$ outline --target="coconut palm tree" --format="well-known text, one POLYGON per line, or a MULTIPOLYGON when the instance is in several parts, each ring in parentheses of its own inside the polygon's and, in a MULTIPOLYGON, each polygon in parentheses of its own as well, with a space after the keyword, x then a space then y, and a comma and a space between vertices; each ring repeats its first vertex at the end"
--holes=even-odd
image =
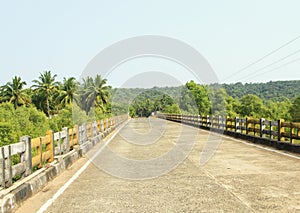
POLYGON ((107 79, 104 79, 99 75, 98 74, 94 80, 96 88, 96 92, 97 96, 96 97, 96 101, 95 105, 103 110, 104 110, 105 105, 109 104, 108 103, 109 89, 111 88, 110 86, 106 86, 107 82, 107 79))
POLYGON ((61 106, 65 106, 72 103, 75 97, 77 83, 75 78, 73 77, 68 78, 68 79, 64 77, 63 82, 59 87, 59 98, 60 104, 61 106))
POLYGON ((93 79, 92 77, 88 77, 85 79, 83 79, 82 89, 81 94, 81 104, 83 109, 84 109, 87 115, 93 105, 94 106, 99 107, 104 111, 105 107, 108 103, 108 97, 109 93, 108 91, 110 87, 106 85, 108 79, 104 79, 100 76, 102 75, 98 75, 93 79))
POLYGON ((26 84, 26 82, 21 80, 21 78, 16 76, 12 79, 12 82, 7 82, 5 85, 1 87, 2 100, 0 101, 7 101, 11 103, 13 103, 15 109, 19 106, 23 105, 30 102, 29 98, 24 87, 26 84))
POLYGON ((46 105, 46 109, 45 112, 48 117, 51 117, 50 110, 50 99, 51 97, 58 88, 58 84, 55 80, 56 76, 57 77, 56 73, 55 75, 52 75, 51 71, 44 71, 44 73, 40 73, 39 80, 33 80, 32 82, 36 84, 32 85, 33 91, 34 92, 39 93, 37 94, 45 98, 41 98, 40 100, 45 103, 40 103, 40 105, 46 105))

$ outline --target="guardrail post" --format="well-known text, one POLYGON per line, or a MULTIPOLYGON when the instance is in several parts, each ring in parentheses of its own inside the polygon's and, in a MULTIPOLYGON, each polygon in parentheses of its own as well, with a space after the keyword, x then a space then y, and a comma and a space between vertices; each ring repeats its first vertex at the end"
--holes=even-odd
POLYGON ((260 137, 265 137, 264 131, 265 129, 265 122, 264 124, 265 120, 264 118, 260 118, 260 137))
POLYGON ((294 126, 293 128, 293 124, 294 123, 290 122, 290 143, 294 143, 293 135, 295 130, 294 126))
POLYGON ((37 151, 37 155, 38 155, 40 160, 39 161, 38 169, 39 168, 43 167, 42 166, 43 159, 42 158, 42 138, 40 137, 39 139, 40 143, 38 148, 37 151))
POLYGON ((69 133, 68 135, 69 131, 67 127, 65 127, 61 129, 63 130, 61 131, 65 132, 65 136, 63 140, 63 145, 64 149, 63 154, 65 154, 70 151, 70 146, 69 133))
POLYGON ((78 125, 78 145, 82 144, 81 143, 82 137, 82 125, 78 125))
POLYGON ((6 148, 8 148, 7 165, 8 173, 8 180, 7 187, 10 187, 12 184, 12 169, 11 154, 11 147, 10 145, 6 148))
POLYGON ((221 129, 222 118, 223 117, 219 115, 218 118, 218 129, 221 129))
POLYGON ((81 143, 80 144, 84 143, 86 140, 87 136, 87 132, 86 129, 87 131, 87 126, 85 122, 84 124, 82 124, 81 128, 82 126, 81 132, 82 136, 81 139, 81 143))
POLYGON ((225 120, 226 122, 226 116, 221 116, 222 122, 222 130, 225 130, 225 124, 226 126, 225 120))
POLYGON ((210 116, 208 114, 206 117, 206 127, 209 127, 210 116))
POLYGON ((101 132, 101 121, 99 120, 98 119, 97 124, 98 132, 101 132))
POLYGON ((245 121, 242 117, 240 120, 240 131, 243 135, 244 131, 244 127, 245 121))
POLYGON ((281 134, 284 133, 284 127, 282 127, 282 123, 285 121, 283 119, 279 119, 281 120, 278 120, 278 141, 283 141, 286 139, 283 137, 281 137, 281 134))
POLYGON ((25 177, 31 174, 32 172, 32 158, 31 141, 31 137, 29 136, 24 136, 19 140, 22 142, 24 142, 25 146, 25 150, 24 154, 21 155, 21 160, 25 161, 26 169, 24 175, 23 173, 23 177, 25 177))
POLYGON ((269 137, 271 141, 273 138, 272 129, 273 129, 272 125, 272 121, 269 121, 269 125, 270 135, 269 137))
POLYGON ((101 132, 104 133, 104 120, 102 118, 101 123, 101 132))
POLYGON ((247 136, 249 132, 248 129, 248 117, 246 117, 246 134, 247 136))
POLYGON ((297 136, 300 137, 300 128, 298 126, 297 131, 297 136))
POLYGON ((235 117, 235 132, 238 132, 239 120, 239 118, 237 117, 235 117))
POLYGON ((86 142, 88 139, 88 133, 89 135, 88 130, 88 125, 86 124, 84 124, 84 129, 83 127, 84 135, 84 141, 82 142, 86 142))
POLYGON ((79 129, 78 133, 79 137, 78 144, 81 145, 85 139, 85 124, 81 124, 83 125, 80 125, 78 131, 79 129))
POLYGON ((93 137, 97 136, 98 132, 97 123, 95 120, 92 124, 92 137, 93 137))
POLYGON ((2 179, 1 184, 3 188, 6 188, 5 172, 5 160, 4 147, 0 147, 0 161, 1 177, 2 179))
POLYGON ((75 125, 72 130, 72 146, 79 144, 79 126, 77 125, 75 125), (75 131, 75 135, 74 133, 75 131))
POLYGON ((50 152, 50 158, 48 162, 53 162, 54 158, 54 151, 55 153, 54 148, 54 143, 53 136, 53 132, 52 130, 48 130, 46 133, 46 135, 49 135, 50 141, 49 140, 49 145, 47 145, 46 150, 49 150, 50 152))

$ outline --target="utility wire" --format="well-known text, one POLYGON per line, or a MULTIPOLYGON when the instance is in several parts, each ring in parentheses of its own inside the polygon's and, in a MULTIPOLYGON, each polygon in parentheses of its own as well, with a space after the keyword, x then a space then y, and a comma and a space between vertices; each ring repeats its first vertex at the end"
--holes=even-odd
POLYGON ((245 76, 236 80, 237 81, 241 80, 246 79, 250 76, 252 76, 252 75, 257 73, 269 67, 282 61, 300 52, 300 49, 284 57, 279 59, 274 62, 263 67, 253 72, 252 72, 245 76))
POLYGON ((275 49, 269 53, 258 59, 241 69, 238 70, 230 75, 224 79, 223 80, 223 81, 228 79, 244 71, 254 65, 266 58, 283 48, 292 43, 298 39, 300 38, 300 35, 291 40, 287 42, 281 46, 275 49))
POLYGON ((290 64, 294 63, 298 61, 300 61, 300 58, 296 58, 298 59, 295 59, 284 64, 280 66, 275 68, 259 74, 253 76, 247 79, 244 80, 248 80, 260 75, 263 75, 270 72, 277 70, 290 64))

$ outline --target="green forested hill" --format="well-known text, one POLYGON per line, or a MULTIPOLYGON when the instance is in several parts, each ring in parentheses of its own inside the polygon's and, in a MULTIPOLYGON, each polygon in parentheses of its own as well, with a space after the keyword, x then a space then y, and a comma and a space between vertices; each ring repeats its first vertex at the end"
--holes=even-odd
POLYGON ((240 98, 248 94, 253 94, 265 100, 282 101, 287 98, 291 100, 300 95, 300 80, 294 80, 292 81, 272 81, 265 83, 249 83, 243 84, 239 82, 240 83, 230 84, 222 84, 228 95, 233 97, 234 98, 240 98))
POLYGON ((298 121, 295 114, 298 110, 296 102, 296 97, 300 97, 300 80, 292 81, 280 81, 264 83, 248 83, 244 84, 240 83, 216 85, 199 85, 192 81, 188 82, 185 86, 159 88, 155 87, 151 89, 143 89, 139 88, 131 89, 122 89, 124 88, 113 89, 112 96, 112 114, 126 113, 130 107, 135 109, 136 114, 146 114, 159 108, 156 102, 167 103, 161 109, 167 112, 174 110, 177 111, 176 107, 173 106, 173 102, 165 101, 170 99, 165 97, 159 97, 163 94, 167 95, 177 103, 182 113, 195 114, 195 113, 204 114, 212 113, 211 110, 213 109, 215 113, 220 114, 225 113, 229 116, 255 117, 258 118, 262 117, 275 120, 281 118, 288 120, 298 121), (198 106, 193 105, 194 100, 198 106), (210 96, 210 100, 206 99, 210 96))
MULTIPOLYGON (((234 98, 241 98, 246 95, 253 94, 259 97, 264 100, 283 101, 287 99, 292 100, 296 97, 300 95, 300 80, 295 80, 291 81, 272 81, 265 83, 249 83, 243 84, 239 82, 232 84, 222 84, 222 87, 226 90, 226 94, 234 98)), ((131 99, 135 97, 140 93, 144 92, 148 89, 137 88, 131 89, 119 88, 114 91, 118 90, 115 97, 118 101, 122 102, 124 101, 128 103, 128 99, 131 99)), ((171 96, 177 96, 180 87, 170 87, 158 88, 156 87, 152 89, 166 93, 171 96)))

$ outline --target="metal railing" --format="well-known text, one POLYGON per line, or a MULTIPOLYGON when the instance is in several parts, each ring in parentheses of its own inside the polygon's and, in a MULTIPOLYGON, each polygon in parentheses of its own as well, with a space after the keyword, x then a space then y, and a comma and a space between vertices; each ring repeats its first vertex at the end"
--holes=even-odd
POLYGON ((200 127, 228 131, 247 135, 270 139, 271 140, 276 140, 281 142, 285 142, 293 144, 300 144, 300 123, 290 122, 285 122, 282 118, 276 121, 272 121, 262 118, 258 119, 248 118, 239 118, 237 117, 233 118, 222 116, 214 116, 208 115, 204 116, 196 115, 167 114, 166 114, 157 114, 157 117, 173 121, 180 122, 200 127))

